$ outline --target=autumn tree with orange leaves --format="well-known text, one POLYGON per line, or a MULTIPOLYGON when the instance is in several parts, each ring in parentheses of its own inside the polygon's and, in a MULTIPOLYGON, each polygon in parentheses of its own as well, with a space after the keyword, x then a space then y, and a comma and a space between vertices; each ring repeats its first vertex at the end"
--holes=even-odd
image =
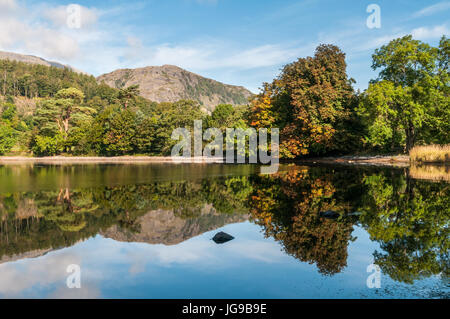
POLYGON ((253 127, 260 128, 278 127, 281 131, 281 145, 280 150, 283 157, 293 158, 305 155, 321 155, 338 151, 343 152, 356 150, 361 134, 357 131, 360 127, 356 114, 354 110, 357 104, 356 96, 352 87, 353 80, 349 78, 346 72, 345 54, 335 45, 321 45, 316 49, 314 57, 301 58, 294 62, 285 66, 279 77, 270 84, 265 84, 261 92, 252 102, 252 115, 250 123, 253 127))

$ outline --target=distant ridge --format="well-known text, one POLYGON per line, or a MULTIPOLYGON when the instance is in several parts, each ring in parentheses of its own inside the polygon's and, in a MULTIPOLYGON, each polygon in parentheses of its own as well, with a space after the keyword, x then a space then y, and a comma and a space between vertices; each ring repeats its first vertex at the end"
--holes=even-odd
POLYGON ((39 57, 31 55, 27 55, 15 53, 10 52, 0 51, 0 60, 8 60, 22 62, 32 64, 37 64, 46 66, 51 67, 56 67, 62 69, 66 68, 75 72, 80 73, 87 74, 87 73, 76 69, 68 65, 64 65, 64 64, 52 61, 49 61, 39 57))
POLYGON ((206 110, 211 111, 219 104, 243 105, 248 103, 248 98, 252 96, 252 93, 244 87, 225 84, 211 79, 206 78, 173 65, 165 65, 161 66, 150 66, 142 68, 132 69, 121 69, 97 77, 97 82, 104 82, 111 87, 119 89, 133 85, 139 85, 142 96, 152 101, 159 102, 173 102, 183 99, 188 99, 198 101, 206 110))

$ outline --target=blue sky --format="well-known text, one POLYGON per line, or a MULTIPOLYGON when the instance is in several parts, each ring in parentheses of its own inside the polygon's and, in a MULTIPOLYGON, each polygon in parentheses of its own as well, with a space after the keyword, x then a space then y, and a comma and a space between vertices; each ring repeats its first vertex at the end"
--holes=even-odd
POLYGON ((227 83, 244 86, 256 92, 263 82, 272 80, 279 72, 282 66, 301 57, 312 55, 316 46, 321 43, 332 43, 338 45, 347 55, 348 69, 351 76, 356 79, 356 88, 364 89, 375 74, 371 69, 371 55, 376 48, 399 36, 412 33, 415 38, 436 45, 442 35, 449 35, 450 1, 425 1, 403 0, 390 1, 272 0, 194 0, 112 1, 36 1, 0 0, 0 50, 31 54, 69 64, 96 76, 120 68, 131 68, 152 65, 174 64, 196 73, 227 83), (67 28, 67 4, 78 3, 82 8, 81 15, 82 23, 79 29, 67 28), (365 23, 369 14, 365 10, 369 4, 377 4, 381 9, 381 28, 369 29, 365 23))

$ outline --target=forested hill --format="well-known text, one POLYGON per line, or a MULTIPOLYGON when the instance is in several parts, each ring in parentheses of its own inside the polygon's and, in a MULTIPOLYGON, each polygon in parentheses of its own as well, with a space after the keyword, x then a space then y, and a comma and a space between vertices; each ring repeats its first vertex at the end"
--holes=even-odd
MULTIPOLYGON (((64 69, 42 65, 0 59, 0 155, 22 155, 49 156, 62 154, 110 156, 136 154, 159 155, 170 155, 171 148, 176 142, 170 138, 173 130, 178 127, 191 126, 194 120, 203 119, 214 125, 216 117, 208 116, 197 101, 185 100, 157 103, 139 96, 139 88, 135 86, 118 89, 113 88, 104 83, 98 83, 94 77, 64 69)), ((237 107, 222 105, 217 109, 226 111, 224 117, 240 125, 246 124, 242 117, 248 107, 244 105, 237 107)))
POLYGON ((46 60, 42 58, 30 55, 26 55, 14 53, 10 52, 0 51, 0 60, 7 60, 14 61, 23 62, 31 64, 36 64, 51 67, 51 66, 62 69, 66 68, 73 71, 80 73, 84 73, 68 65, 66 65, 56 62, 46 60))
POLYGON ((29 98, 34 98, 38 97, 43 98, 54 96, 58 91, 64 88, 73 87, 80 88, 88 99, 92 97, 96 94, 96 89, 98 85, 94 77, 86 74, 75 72, 67 68, 62 68, 54 66, 49 66, 44 63, 22 62, 16 60, 6 59, 2 59, 0 54, 0 95, 5 96, 21 96, 29 98))
POLYGON ((153 66, 135 69, 123 69, 99 76, 97 79, 100 83, 103 81, 111 87, 119 89, 133 85, 139 85, 142 96, 152 101, 159 102, 175 102, 182 99, 198 101, 202 105, 211 112, 217 105, 222 104, 242 105, 248 103, 248 98, 252 96, 251 92, 243 87, 224 84, 220 82, 210 79, 201 76, 172 65, 165 65, 163 66, 153 66))

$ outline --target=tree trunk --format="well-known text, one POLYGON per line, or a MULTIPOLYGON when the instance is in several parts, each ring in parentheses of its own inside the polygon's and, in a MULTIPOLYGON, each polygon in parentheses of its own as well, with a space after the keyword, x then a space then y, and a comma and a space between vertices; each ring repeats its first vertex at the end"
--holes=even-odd
POLYGON ((64 130, 64 131, 66 134, 65 133, 65 138, 66 138, 68 133, 69 127, 69 118, 67 118, 63 120, 64 130))
POLYGON ((413 148, 415 144, 416 134, 415 129, 412 123, 410 122, 409 121, 408 126, 406 129, 406 152, 409 153, 412 148, 413 148))

